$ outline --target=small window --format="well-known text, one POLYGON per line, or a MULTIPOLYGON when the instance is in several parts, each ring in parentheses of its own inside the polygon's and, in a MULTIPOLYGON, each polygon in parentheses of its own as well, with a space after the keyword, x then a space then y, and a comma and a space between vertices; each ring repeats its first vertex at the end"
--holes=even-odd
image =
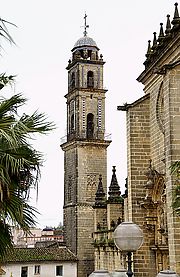
POLYGON ((34 270, 34 275, 36 275, 40 274, 40 265, 35 265, 34 270))
POLYGON ((61 264, 60 266, 56 266, 56 276, 63 276, 63 267, 61 264))
POLYGON ((26 266, 27 267, 22 267, 21 270, 21 277, 27 277, 28 275, 28 267, 26 266))

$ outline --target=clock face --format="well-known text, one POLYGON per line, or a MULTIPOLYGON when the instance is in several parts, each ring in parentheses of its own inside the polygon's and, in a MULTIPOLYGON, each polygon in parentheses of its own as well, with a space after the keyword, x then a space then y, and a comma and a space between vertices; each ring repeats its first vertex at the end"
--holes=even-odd
POLYGON ((164 134, 164 98, 163 87, 163 83, 161 83, 158 94, 156 106, 156 112, 157 122, 162 133, 164 134))

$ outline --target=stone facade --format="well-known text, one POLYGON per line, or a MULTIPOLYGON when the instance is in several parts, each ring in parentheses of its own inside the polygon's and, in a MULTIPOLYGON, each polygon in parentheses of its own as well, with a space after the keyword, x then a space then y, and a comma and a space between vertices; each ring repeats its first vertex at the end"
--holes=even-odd
POLYGON ((101 269, 105 269, 112 273, 115 270, 123 269, 125 266, 125 261, 124 257, 116 247, 114 243, 113 237, 113 233, 115 229, 124 219, 124 212, 123 208, 124 200, 121 195, 120 188, 117 181, 116 174, 116 170, 114 165, 111 183, 109 187, 108 196, 108 200, 104 191, 104 187, 102 183, 102 178, 100 175, 98 188, 96 194, 94 209, 94 226, 93 243, 95 250, 95 270, 101 269))
POLYGON ((68 92, 66 96, 67 102, 67 141, 61 145, 64 152, 64 215, 65 239, 66 245, 78 256, 78 277, 84 277, 89 275, 94 269, 94 249, 92 243, 92 234, 94 230, 94 214, 93 207, 95 200, 95 196, 97 189, 99 174, 103 175, 105 186, 106 188, 107 162, 107 148, 111 141, 106 139, 105 130, 105 95, 106 91, 103 87, 103 68, 104 62, 102 58, 98 53, 99 49, 94 41, 85 35, 79 39, 72 50, 72 58, 67 66, 68 74, 68 92))
POLYGON ((180 18, 176 2, 174 16, 172 23, 168 14, 165 32, 161 23, 158 39, 155 32, 152 47, 149 40, 144 70, 137 80, 144 85, 144 96, 132 103, 118 106, 118 110, 126 111, 127 117, 127 151, 128 163, 127 190, 122 197, 117 181, 114 166, 112 178, 107 197, 106 180, 106 151, 110 141, 106 140, 105 131, 105 96, 106 90, 103 89, 103 63, 102 54, 99 58, 97 45, 92 39, 86 36, 86 27, 84 37, 79 39, 72 50, 72 57, 67 68, 69 84, 67 98, 67 142, 61 145, 64 152, 65 183, 64 188, 64 219, 66 244, 78 257, 79 261, 78 270, 78 277, 85 277, 95 269, 106 269, 110 271, 126 267, 125 257, 116 247, 113 240, 113 233, 116 226, 123 221, 132 221, 140 226, 144 235, 144 242, 142 246, 133 256, 134 273, 138 277, 154 277, 161 270, 170 268, 180 274, 180 219, 173 213, 172 204, 173 190, 175 183, 170 171, 170 167, 180 156, 180 18))
POLYGON ((180 154, 180 45, 180 19, 177 7, 176 3, 174 17, 171 23, 168 15, 165 34, 161 23, 159 36, 157 40, 155 33, 152 47, 149 43, 145 64, 145 69, 137 80, 144 85, 145 96, 139 99, 133 103, 118 107, 119 110, 125 110, 127 114, 127 135, 128 157, 128 203, 126 208, 129 219, 136 223, 142 228, 144 235, 144 242, 142 247, 134 255, 134 270, 137 277, 155 276, 160 270, 170 268, 180 274, 180 219, 173 213, 172 206, 172 198, 174 183, 173 177, 170 172, 170 167, 174 161, 179 160, 180 154))

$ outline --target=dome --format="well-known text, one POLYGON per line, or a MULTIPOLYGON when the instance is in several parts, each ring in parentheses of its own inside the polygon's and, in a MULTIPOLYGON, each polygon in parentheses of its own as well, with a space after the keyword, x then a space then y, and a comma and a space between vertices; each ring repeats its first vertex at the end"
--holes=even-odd
POLYGON ((78 39, 73 48, 74 51, 75 48, 79 48, 85 46, 96 47, 94 48, 99 49, 97 46, 96 42, 91 38, 87 36, 83 36, 85 37, 80 37, 82 38, 78 39))

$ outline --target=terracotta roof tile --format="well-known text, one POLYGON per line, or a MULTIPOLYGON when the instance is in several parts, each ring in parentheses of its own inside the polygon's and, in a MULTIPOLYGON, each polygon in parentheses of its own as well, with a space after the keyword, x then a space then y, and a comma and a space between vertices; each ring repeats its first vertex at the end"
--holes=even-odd
POLYGON ((77 257, 67 248, 66 247, 52 248, 43 247, 41 248, 14 248, 13 252, 9 253, 4 263, 24 262, 44 261, 77 261, 77 257))

